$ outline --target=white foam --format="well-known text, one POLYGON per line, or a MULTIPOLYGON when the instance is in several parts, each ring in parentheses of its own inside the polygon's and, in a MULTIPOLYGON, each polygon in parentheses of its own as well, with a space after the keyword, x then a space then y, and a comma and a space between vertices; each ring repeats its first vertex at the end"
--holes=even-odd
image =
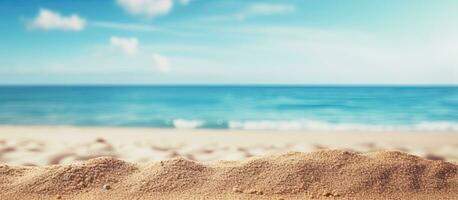
POLYGON ((247 121, 243 122, 239 121, 230 121, 229 124, 229 128, 232 129, 253 130, 301 130, 303 125, 299 122, 295 121, 274 121, 264 120, 260 120, 258 121, 247 121))
POLYGON ((190 129, 197 128, 203 125, 204 123, 203 121, 197 120, 190 120, 180 119, 176 119, 172 121, 175 128, 179 128, 190 129))
POLYGON ((458 123, 454 122, 422 122, 417 124, 409 125, 379 125, 348 123, 332 123, 321 121, 299 120, 284 121, 258 120, 254 120, 250 121, 229 121, 229 129, 250 130, 296 130, 319 131, 441 131, 458 132, 458 123))
POLYGON ((458 123, 448 122, 421 122, 423 123, 416 124, 414 128, 417 130, 432 131, 440 130, 447 131, 458 131, 458 123))

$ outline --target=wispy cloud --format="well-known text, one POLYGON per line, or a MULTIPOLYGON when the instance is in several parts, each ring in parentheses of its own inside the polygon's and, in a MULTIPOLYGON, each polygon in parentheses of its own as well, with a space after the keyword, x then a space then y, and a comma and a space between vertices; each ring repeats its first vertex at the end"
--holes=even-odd
POLYGON ((88 25, 95 27, 101 28, 114 29, 125 30, 130 31, 149 32, 153 32, 160 31, 161 29, 155 26, 150 25, 138 24, 123 23, 104 21, 93 21, 95 22, 90 22, 88 25))
MULTIPOLYGON (((43 8, 39 10, 39 11, 37 16, 32 19, 25 20, 25 25, 28 30, 57 30, 78 31, 82 31, 88 27, 92 28, 111 29, 127 31, 136 32, 159 32, 176 35, 185 36, 193 35, 191 34, 166 28, 156 26, 148 24, 130 23, 124 23, 113 21, 106 21, 88 20, 76 14, 74 14, 67 16, 63 16, 58 12, 43 8)), ((186 2, 184 1, 181 3, 185 4, 186 2)))
POLYGON ((255 3, 247 6, 234 13, 211 16, 206 17, 203 21, 229 21, 233 20, 242 21, 251 18, 263 16, 276 15, 287 14, 295 12, 296 6, 292 4, 268 3, 255 3))
POLYGON ((29 21, 26 25, 27 29, 34 30, 36 29, 41 30, 52 30, 56 29, 60 30, 79 31, 83 30, 87 22, 77 14, 73 14, 69 16, 62 16, 57 12, 42 8, 40 9, 38 14, 33 20, 29 21))
POLYGON ((261 3, 257 3, 249 6, 244 10, 239 13, 238 16, 239 19, 244 19, 250 17, 266 15, 270 15, 285 14, 293 12, 296 10, 296 6, 289 4, 275 4, 261 3))
POLYGON ((110 44, 114 47, 119 48, 127 55, 132 56, 136 54, 137 53, 138 45, 139 43, 137 38, 124 38, 113 36, 110 39, 110 44))

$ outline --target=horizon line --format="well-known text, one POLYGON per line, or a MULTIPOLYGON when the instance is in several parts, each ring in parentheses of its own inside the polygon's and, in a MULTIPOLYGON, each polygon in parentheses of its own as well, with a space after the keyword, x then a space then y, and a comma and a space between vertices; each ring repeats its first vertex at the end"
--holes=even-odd
POLYGON ((184 83, 178 84, 165 84, 161 83, 149 84, 101 84, 95 83, 81 84, 75 83, 77 84, 0 84, 0 87, 279 87, 277 86, 284 87, 458 87, 458 84, 424 84, 420 83, 416 84, 397 84, 399 83, 388 84, 384 83, 384 84, 373 83, 365 84, 301 84, 279 83, 229 83, 225 84, 219 83, 198 83, 188 84, 184 83))

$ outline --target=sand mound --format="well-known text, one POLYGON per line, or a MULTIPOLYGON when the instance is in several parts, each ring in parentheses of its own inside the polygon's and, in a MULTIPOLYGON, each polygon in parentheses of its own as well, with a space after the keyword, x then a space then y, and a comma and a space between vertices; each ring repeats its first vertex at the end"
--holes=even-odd
POLYGON ((433 161, 398 152, 380 152, 365 154, 358 154, 345 151, 325 150, 311 153, 291 153, 273 156, 261 157, 243 161, 220 162, 203 164, 183 159, 176 159, 141 165, 137 165, 106 157, 95 159, 79 164, 42 167, 16 167, 0 166, 0 199, 37 199, 50 198, 73 199, 199 199, 205 197, 209 199, 298 199, 317 198, 356 199, 380 198, 401 199, 458 199, 458 165, 442 161, 433 161))

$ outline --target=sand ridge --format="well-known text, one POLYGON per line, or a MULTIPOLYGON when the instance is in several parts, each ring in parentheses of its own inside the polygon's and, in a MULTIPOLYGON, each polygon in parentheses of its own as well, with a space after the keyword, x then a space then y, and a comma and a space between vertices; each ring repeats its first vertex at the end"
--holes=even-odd
POLYGON ((458 199, 458 165, 442 161, 428 160, 404 153, 392 151, 384 151, 362 154, 338 150, 322 150, 309 153, 291 153, 258 157, 240 161, 223 161, 207 163, 201 163, 181 158, 140 164, 134 164, 108 157, 102 157, 76 164, 39 167, 13 167, 5 165, 0 166, 0 199, 308 199, 312 198, 325 199, 329 198, 338 199, 458 199))

